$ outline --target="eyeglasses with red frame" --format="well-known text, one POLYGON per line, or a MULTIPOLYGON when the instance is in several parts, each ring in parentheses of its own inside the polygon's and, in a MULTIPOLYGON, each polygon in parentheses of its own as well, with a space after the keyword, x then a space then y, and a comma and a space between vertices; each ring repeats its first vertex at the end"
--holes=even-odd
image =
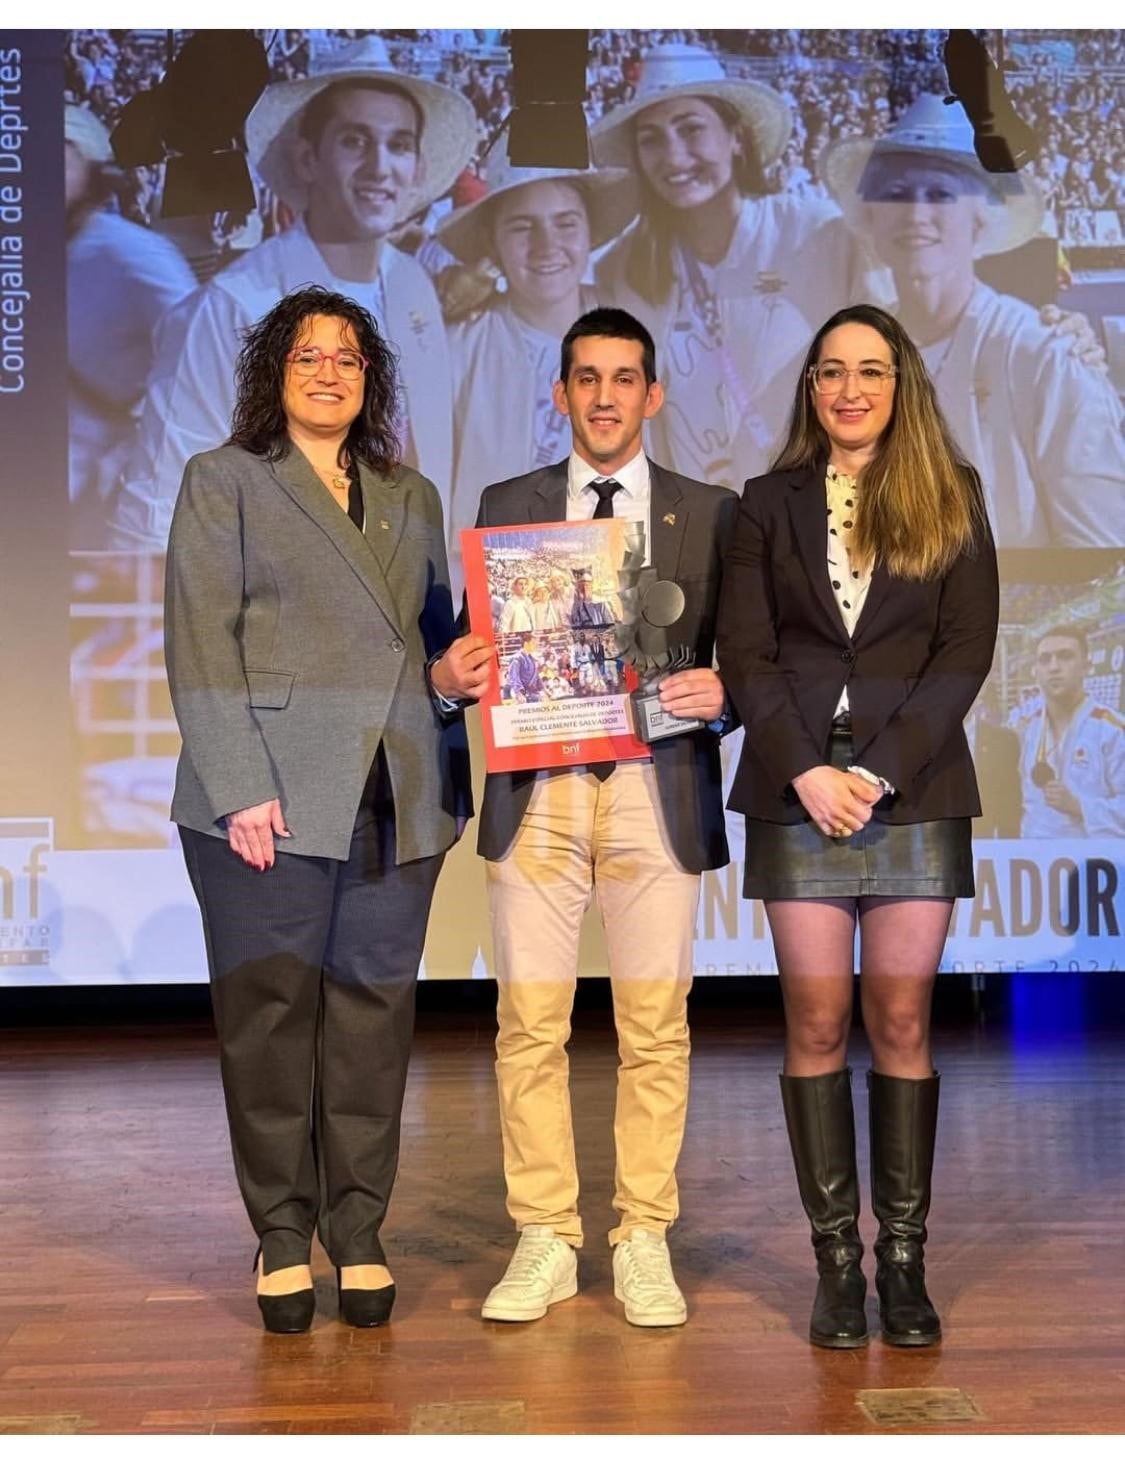
POLYGON ((312 377, 319 373, 324 361, 332 361, 339 379, 347 381, 359 379, 371 363, 355 349, 346 348, 326 353, 316 346, 301 346, 289 352, 286 359, 296 374, 305 377, 312 377))

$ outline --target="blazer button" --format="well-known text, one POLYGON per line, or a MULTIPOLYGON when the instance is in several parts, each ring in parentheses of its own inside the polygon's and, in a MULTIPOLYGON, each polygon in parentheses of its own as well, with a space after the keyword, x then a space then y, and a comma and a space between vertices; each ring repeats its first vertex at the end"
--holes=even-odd
POLYGON ((404 643, 401 639, 396 638, 390 641, 390 647, 394 653, 398 653, 402 652, 405 646, 404 643))
POLYGON ((853 663, 856 657, 854 651, 850 650, 842 651, 841 657, 842 661, 849 664, 853 663))

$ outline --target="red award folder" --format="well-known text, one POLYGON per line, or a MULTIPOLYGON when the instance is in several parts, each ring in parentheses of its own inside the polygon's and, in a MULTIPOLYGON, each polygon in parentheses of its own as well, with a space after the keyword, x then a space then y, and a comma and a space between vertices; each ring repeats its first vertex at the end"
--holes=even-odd
POLYGON ((629 694, 638 684, 634 670, 619 659, 614 625, 622 618, 617 579, 626 553, 626 522, 612 519, 470 529, 460 534, 471 631, 491 641, 497 653, 496 673, 480 702, 487 768, 490 773, 645 758, 651 750, 633 734, 629 694))

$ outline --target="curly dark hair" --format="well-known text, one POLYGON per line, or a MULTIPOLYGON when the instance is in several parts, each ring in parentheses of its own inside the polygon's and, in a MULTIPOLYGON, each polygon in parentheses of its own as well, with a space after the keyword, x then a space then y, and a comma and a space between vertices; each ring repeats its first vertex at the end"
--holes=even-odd
POLYGON ((246 330, 236 366, 236 397, 229 443, 272 461, 284 459, 291 449, 284 403, 286 357, 299 340, 302 324, 314 314, 337 318, 351 325, 359 351, 369 362, 363 377, 363 403, 341 447, 339 463, 343 468, 349 460, 357 460, 386 475, 401 463, 401 447, 396 428, 399 387, 396 353, 380 333, 372 315, 352 298, 311 283, 285 295, 267 314, 246 330))

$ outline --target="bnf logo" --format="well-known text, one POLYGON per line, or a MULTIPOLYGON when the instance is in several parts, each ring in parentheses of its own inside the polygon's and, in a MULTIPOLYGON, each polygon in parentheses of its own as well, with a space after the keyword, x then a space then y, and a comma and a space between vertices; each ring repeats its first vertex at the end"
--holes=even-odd
POLYGON ((48 964, 50 960, 49 925, 43 920, 42 883, 46 870, 45 856, 53 849, 53 824, 50 819, 28 820, 0 819, 0 966, 48 964))

